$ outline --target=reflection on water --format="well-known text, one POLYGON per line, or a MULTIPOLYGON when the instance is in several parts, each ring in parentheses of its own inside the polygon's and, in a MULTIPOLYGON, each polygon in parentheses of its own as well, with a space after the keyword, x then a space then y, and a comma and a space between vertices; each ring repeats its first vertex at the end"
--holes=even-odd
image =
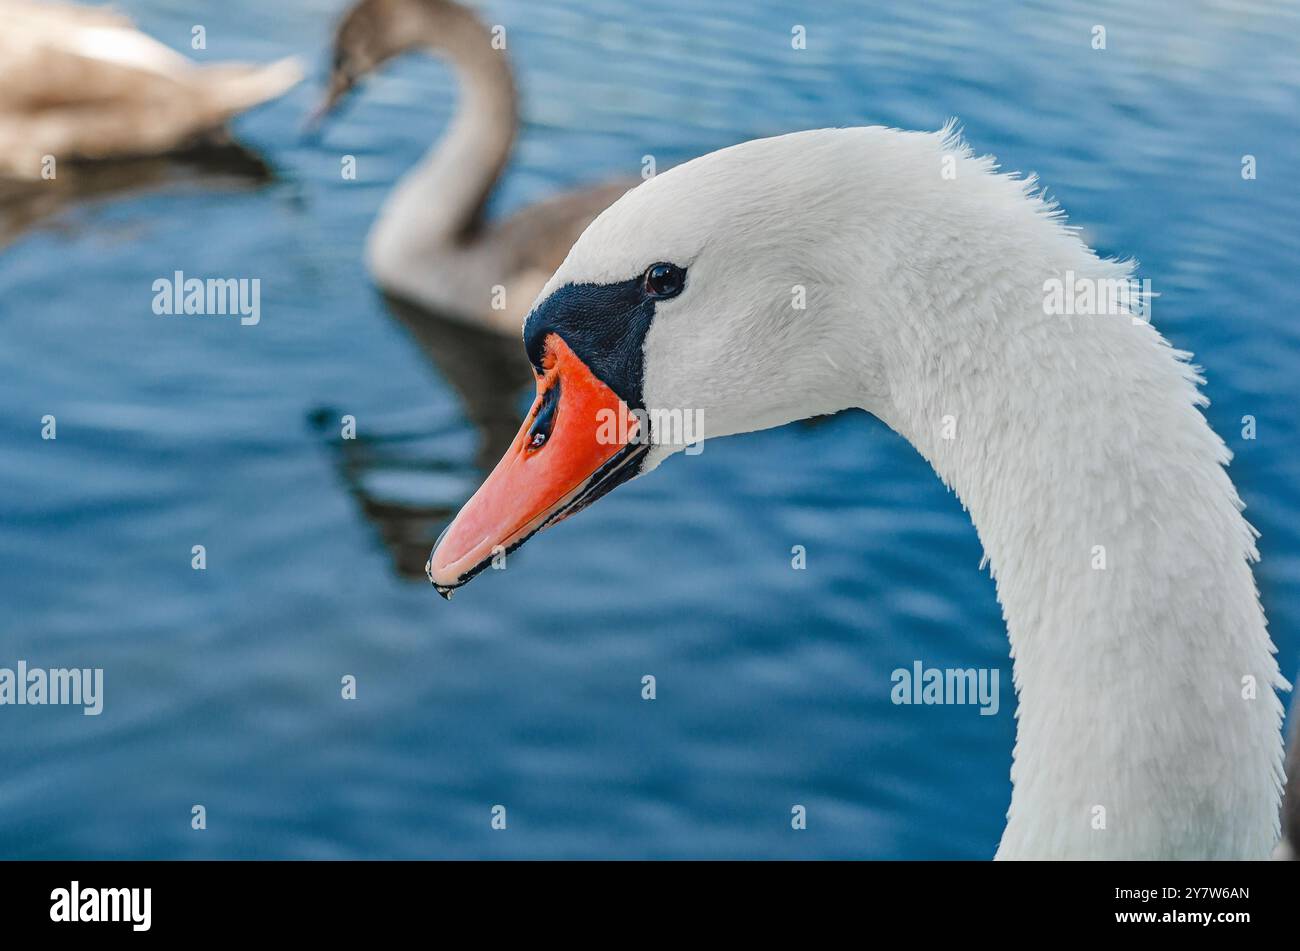
POLYGON ((273 170, 259 154, 233 142, 217 145, 206 145, 173 155, 99 162, 63 162, 54 179, 20 180, 0 177, 0 251, 34 226, 70 227, 59 223, 60 217, 83 204, 133 197, 149 193, 199 189, 218 191, 257 188, 273 179, 273 170))
MULTIPOLYGON (((104 667, 106 705, 98 718, 50 708, 0 708, 0 857, 814 856, 988 858, 1005 821, 1014 706, 1005 631, 970 521, 911 448, 862 413, 709 443, 701 456, 676 459, 535 541, 446 604, 417 582, 432 539, 516 430, 530 384, 521 346, 410 310, 377 294, 361 264, 364 236, 387 192, 445 126, 455 102, 447 70, 418 56, 396 63, 316 142, 296 134, 319 93, 308 82, 235 126, 276 168, 275 178, 224 172, 178 188, 152 188, 187 167, 163 163, 112 188, 118 168, 69 203, 53 190, 6 202, 0 268, 0 604, 0 664, 104 667), (173 273, 263 280, 260 324, 152 315, 152 280, 173 273), (958 707, 893 707, 889 673, 919 660, 928 666, 999 668, 1003 692, 997 717, 958 707), (509 806, 509 832, 490 831, 490 807, 509 806), (790 831, 791 804, 808 806, 808 829, 790 831), (209 829, 188 828, 194 803, 208 807, 209 829), (657 676, 658 700, 641 701, 641 676, 657 676), (58 417, 58 440, 38 438, 45 414, 58 417), (358 700, 340 699, 343 675, 357 676, 358 700), (807 571, 790 570, 792 546, 807 549, 807 571), (191 570, 193 545, 206 546, 207 570, 191 570), (340 439, 342 416, 356 418, 356 440, 340 439), (356 158, 356 181, 339 176, 343 156, 356 158)), ((1153 321, 1207 368, 1210 420, 1236 454, 1232 472, 1262 537, 1258 578, 1284 671, 1300 668, 1300 461, 1295 403, 1300 357, 1294 272, 1300 200, 1286 170, 1299 168, 1297 11, 1283 2, 1187 9, 1184 3, 868 4, 839 0, 800 10, 809 49, 791 51, 789 7, 769 0, 662 1, 655 31, 632 0, 557 0, 541 18, 529 0, 482 5, 507 30, 524 97, 524 130, 493 207, 505 213, 567 187, 638 172, 647 153, 662 168, 746 138, 804 128, 867 122, 933 130, 957 115, 975 149, 1039 176, 1103 252, 1135 256, 1158 294, 1153 321), (1109 49, 1091 50, 1091 24, 1109 24, 1109 49), (1258 157, 1259 179, 1240 178, 1242 154, 1258 157), (1240 440, 1242 416, 1258 419, 1259 439, 1240 440)), ((231 1, 203 14, 225 57, 261 62, 292 52, 323 62, 337 0, 231 1)), ((182 46, 194 13, 163 0, 122 2, 147 31, 182 46)))
POLYGON ((443 380, 452 387, 463 404, 464 415, 480 434, 481 439, 474 462, 482 470, 490 469, 501 456, 517 432, 522 419, 520 394, 532 388, 534 376, 519 338, 502 336, 456 321, 444 319, 388 296, 386 303, 391 313, 402 323, 443 380))
POLYGON ((372 422, 369 431, 342 437, 342 411, 322 406, 309 414, 313 428, 329 438, 341 476, 366 519, 373 523, 392 556, 394 568, 402 577, 427 583, 424 567, 437 536, 512 441, 520 424, 520 395, 532 385, 532 373, 519 340, 430 313, 389 295, 384 301, 391 314, 405 326, 420 349, 461 401, 464 415, 480 436, 472 465, 446 454, 445 430, 421 411, 392 413, 372 422))

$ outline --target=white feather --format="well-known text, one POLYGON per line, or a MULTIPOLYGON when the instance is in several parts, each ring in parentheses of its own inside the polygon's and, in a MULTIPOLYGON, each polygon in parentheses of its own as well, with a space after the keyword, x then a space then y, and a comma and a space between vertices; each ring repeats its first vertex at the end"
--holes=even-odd
MULTIPOLYGON (((1202 417, 1197 373, 1151 325, 1122 316, 1064 317, 1044 313, 1044 282, 1072 271, 1081 279, 1127 278, 1132 265, 1099 259, 1028 182, 996 172, 991 159, 975 157, 950 128, 936 134, 862 128, 814 131, 745 143, 671 169, 630 192, 593 222, 541 295, 569 282, 627 280, 659 260, 688 267, 685 292, 659 306, 645 345, 645 394, 649 408, 701 410, 710 438, 851 407, 868 409, 911 442, 968 509, 986 553, 1006 619, 1019 701, 1010 808, 1000 858, 1265 858, 1277 840, 1282 767, 1280 676, 1252 575, 1256 537, 1224 468, 1231 454, 1202 417), (792 286, 806 287, 807 310, 792 308, 792 286), (1106 568, 1094 569, 1094 546, 1105 546, 1106 568), (941 437, 947 416, 956 419, 956 439, 941 437)), ((653 465, 680 446, 655 448, 653 465)))

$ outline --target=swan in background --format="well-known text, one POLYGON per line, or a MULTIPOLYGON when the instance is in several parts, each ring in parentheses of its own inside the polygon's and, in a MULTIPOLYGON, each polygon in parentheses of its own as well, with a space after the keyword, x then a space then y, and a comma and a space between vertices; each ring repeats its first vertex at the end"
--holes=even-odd
POLYGON ((1231 454, 1205 421, 1196 370, 1150 324, 1130 315, 1057 317, 1046 312, 1047 281, 1129 280, 1132 265, 1099 259, 1032 186, 974 155, 950 129, 933 135, 874 127, 804 132, 735 145, 662 173, 622 197, 586 230, 525 319, 524 340, 539 394, 513 445, 436 544, 426 571, 445 595, 507 551, 683 448, 673 413, 700 413, 707 438, 760 429, 856 406, 874 414, 921 452, 969 511, 991 567, 1010 640, 1018 702, 1011 800, 998 858, 1267 858, 1278 840, 1283 767, 1281 678, 1254 583, 1255 535, 1224 467, 1231 454), (796 285, 806 289, 806 310, 791 306, 796 285))
POLYGON ((333 66, 325 99, 315 115, 316 122, 330 112, 358 81, 391 58, 418 47, 449 60, 458 80, 461 103, 443 139, 392 189, 369 233, 366 250, 367 266, 380 288, 427 310, 516 336, 524 313, 579 236, 595 216, 635 184, 634 180, 607 183, 554 196, 498 221, 484 220, 486 204, 509 158, 518 127, 518 99, 506 51, 493 48, 491 32, 469 9, 450 0, 361 0, 346 13, 336 29, 333 66))
POLYGON ((301 79, 302 69, 293 57, 264 66, 233 63, 198 65, 139 31, 127 17, 103 8, 30 0, 0 0, 0 161, 0 174, 20 179, 42 179, 45 155, 64 160, 116 159, 166 154, 224 138, 224 125, 233 116, 284 93, 301 79))

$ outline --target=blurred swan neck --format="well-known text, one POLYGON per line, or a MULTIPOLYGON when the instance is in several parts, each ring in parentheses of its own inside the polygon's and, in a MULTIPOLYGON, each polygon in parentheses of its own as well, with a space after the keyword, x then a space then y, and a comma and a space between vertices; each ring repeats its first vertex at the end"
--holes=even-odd
POLYGON ((458 87, 458 104, 449 128, 413 169, 402 178, 391 193, 372 232, 369 252, 372 259, 417 261, 473 239, 481 229, 487 202, 510 156, 518 124, 518 98, 504 42, 504 31, 493 33, 469 11, 448 3, 437 16, 425 20, 419 45, 452 64, 458 87))

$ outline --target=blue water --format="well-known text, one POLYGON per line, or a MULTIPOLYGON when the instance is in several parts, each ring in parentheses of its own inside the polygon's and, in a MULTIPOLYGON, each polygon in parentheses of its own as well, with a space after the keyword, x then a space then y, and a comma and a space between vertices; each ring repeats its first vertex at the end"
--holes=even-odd
MULTIPOLYGON (((1006 637, 973 527, 911 447, 862 413, 711 443, 700 457, 678 458, 540 538, 446 604, 415 579, 432 536, 469 492, 522 404, 514 353, 395 312, 371 286, 360 261, 365 232, 385 193, 447 123, 456 95, 447 70, 418 55, 393 64, 314 142, 297 133, 320 76, 236 124, 237 136, 275 170, 268 176, 194 174, 69 205, 16 236, 0 256, 0 665, 104 667, 104 714, 54 707, 0 707, 0 857, 991 857, 1004 822, 1014 721, 1006 637), (153 316, 151 282, 176 271, 262 279, 261 324, 153 316), (892 706, 889 673, 918 659, 929 665, 999 668, 1002 708, 892 706), (336 440, 341 414, 355 415, 361 439, 336 440), (794 803, 808 807, 807 831, 789 828, 794 803), (358 180, 340 178, 341 155, 357 156, 358 180), (489 828, 495 804, 508 807, 508 830, 489 828), (807 570, 790 569, 791 546, 806 546, 807 570), (657 701, 640 699, 644 674, 657 677, 657 701), (207 830, 190 829, 192 805, 206 806, 207 830), (57 417, 57 440, 39 438, 43 415, 57 417), (193 545, 206 545, 207 570, 190 569, 193 545), (358 700, 339 697, 346 674, 357 677, 358 700)), ((1297 274, 1300 209, 1300 15, 1293 4, 1136 4, 819 2, 812 11, 765 0, 639 3, 603 0, 491 0, 486 17, 505 26, 525 98, 523 139, 494 205, 507 211, 565 186, 638 171, 647 153, 662 167, 741 140, 808 127, 878 123, 931 130, 958 116, 974 148, 1040 177, 1102 252, 1135 257, 1158 293, 1154 322, 1207 368, 1210 421, 1238 455, 1231 472, 1262 535, 1258 580, 1285 672, 1300 669, 1300 557, 1297 274), (807 26, 807 50, 790 49, 792 24, 807 26), (1107 50, 1090 48, 1092 24, 1107 26, 1107 50), (1241 439, 1242 416, 1257 418, 1258 439, 1241 439), (1258 179, 1240 177, 1245 153, 1257 157, 1258 179)), ((195 22, 207 26, 207 58, 265 60, 297 52, 322 71, 335 0, 228 0, 199 15, 178 0, 121 0, 148 32, 184 50, 195 22)))

